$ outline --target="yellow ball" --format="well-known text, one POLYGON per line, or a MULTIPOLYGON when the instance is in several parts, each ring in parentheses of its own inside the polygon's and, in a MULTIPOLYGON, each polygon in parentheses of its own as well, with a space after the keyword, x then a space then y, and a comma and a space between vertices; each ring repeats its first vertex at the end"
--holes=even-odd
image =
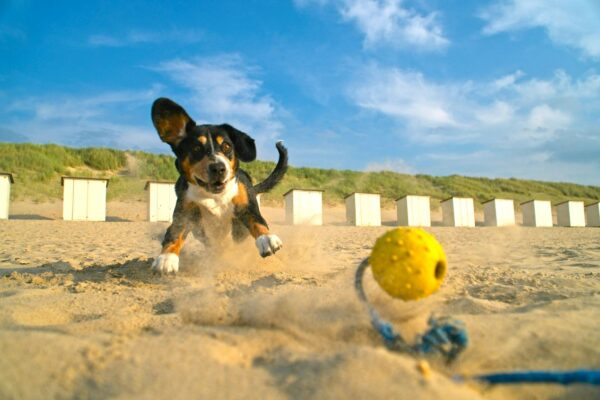
POLYGON ((442 247, 432 234, 418 228, 397 228, 387 232, 376 241, 369 259, 374 277, 383 290, 393 297, 405 300, 414 300, 428 296, 438 290, 446 273, 447 265, 446 256, 442 247))

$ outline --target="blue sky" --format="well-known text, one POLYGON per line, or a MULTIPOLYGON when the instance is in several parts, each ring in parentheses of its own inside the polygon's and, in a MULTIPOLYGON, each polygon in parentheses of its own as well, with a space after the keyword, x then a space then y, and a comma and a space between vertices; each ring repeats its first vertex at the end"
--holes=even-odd
POLYGON ((527 178, 600 185, 600 2, 596 0, 363 0, 129 1, 125 2, 0 0, 0 142, 56 143, 73 146, 104 146, 169 153, 154 131, 149 116, 152 100, 163 95, 181 104, 197 122, 231 123, 256 138, 260 159, 275 159, 274 140, 283 139, 289 148, 292 165, 361 170, 390 170, 409 173, 527 178))

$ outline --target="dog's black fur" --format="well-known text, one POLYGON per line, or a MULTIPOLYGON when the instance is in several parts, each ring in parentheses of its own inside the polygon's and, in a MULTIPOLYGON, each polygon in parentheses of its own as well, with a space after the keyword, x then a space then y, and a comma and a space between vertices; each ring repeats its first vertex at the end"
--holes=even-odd
POLYGON ((152 106, 152 120, 162 140, 170 145, 176 157, 176 166, 180 175, 175 186, 177 199, 172 222, 166 233, 161 254, 154 262, 153 267, 160 272, 177 272, 179 252, 189 232, 209 246, 214 246, 231 234, 234 240, 239 241, 250 235, 254 237, 261 256, 266 257, 281 249, 282 243, 276 235, 270 234, 267 223, 261 215, 256 196, 273 188, 284 176, 287 169, 287 150, 280 141, 276 145, 279 155, 279 160, 273 172, 262 182, 254 186, 249 175, 239 167, 239 161, 248 162, 256 160, 256 149, 254 141, 249 135, 227 124, 215 125, 197 125, 181 106, 166 98, 158 98, 152 106))

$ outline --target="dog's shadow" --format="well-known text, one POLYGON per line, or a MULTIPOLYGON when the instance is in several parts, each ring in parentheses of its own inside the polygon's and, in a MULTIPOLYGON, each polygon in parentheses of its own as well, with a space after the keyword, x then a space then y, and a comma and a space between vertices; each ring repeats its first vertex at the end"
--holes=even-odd
POLYGON ((140 284, 160 284, 165 282, 161 276, 152 271, 151 266, 153 259, 132 259, 125 262, 105 265, 93 265, 82 268, 74 268, 69 262, 61 261, 52 262, 35 267, 23 268, 0 268, 0 276, 40 286, 75 286, 82 283, 92 283, 96 284, 107 283, 129 286, 135 286, 140 284))

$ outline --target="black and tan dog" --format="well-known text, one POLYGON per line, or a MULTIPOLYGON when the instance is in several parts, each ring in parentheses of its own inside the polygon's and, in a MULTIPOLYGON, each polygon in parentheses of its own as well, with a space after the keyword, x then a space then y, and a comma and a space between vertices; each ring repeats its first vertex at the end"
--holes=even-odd
POLYGON ((265 181, 253 186, 249 175, 239 167, 239 161, 248 162, 256 159, 255 141, 245 133, 229 125, 197 125, 181 106, 166 98, 158 98, 152 106, 152 120, 162 140, 170 145, 176 156, 176 167, 180 174, 175 186, 177 197, 172 224, 168 229, 162 243, 162 251, 152 265, 153 269, 162 273, 178 272, 179 266, 179 253, 189 232, 210 247, 216 247, 229 238, 239 241, 252 234, 261 256, 265 257, 274 254, 283 246, 281 240, 269 231, 267 223, 261 215, 256 198, 257 194, 270 190, 282 179, 287 169, 287 150, 279 141, 276 145, 280 157, 275 169, 265 181))

